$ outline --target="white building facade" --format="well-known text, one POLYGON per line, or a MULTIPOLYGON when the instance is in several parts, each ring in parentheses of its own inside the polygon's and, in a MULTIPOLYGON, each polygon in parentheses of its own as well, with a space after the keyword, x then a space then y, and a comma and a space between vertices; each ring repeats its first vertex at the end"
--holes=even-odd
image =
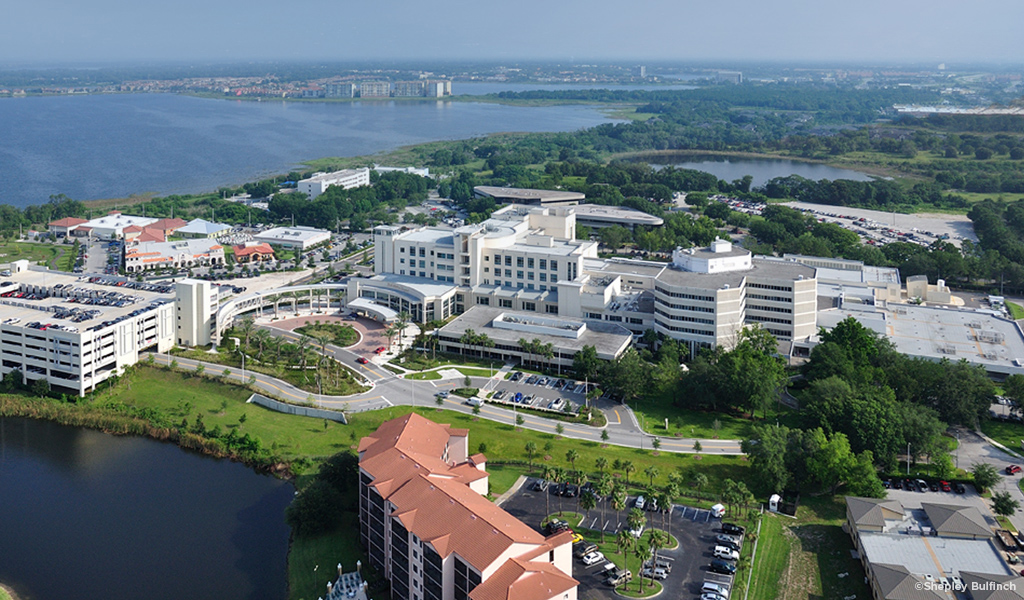
POLYGON ((306 194, 311 201, 327 190, 331 186, 337 186, 347 189, 370 185, 370 170, 367 168, 343 170, 329 173, 317 173, 309 178, 299 181, 296 187, 299 191, 306 194))

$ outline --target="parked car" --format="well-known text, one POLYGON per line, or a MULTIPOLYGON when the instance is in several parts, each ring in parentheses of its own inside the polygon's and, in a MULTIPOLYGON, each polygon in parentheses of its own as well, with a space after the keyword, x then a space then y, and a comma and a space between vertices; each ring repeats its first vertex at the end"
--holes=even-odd
POLYGON ((950 492, 952 488, 951 487, 950 483, 946 481, 940 481, 939 483, 940 487, 943 492, 950 492))
POLYGON ((726 596, 717 593, 711 592, 705 592, 700 595, 700 600, 727 600, 726 596))
POLYGON ((918 491, 921 492, 928 492, 928 486, 927 482, 921 479, 917 479, 915 483, 918 491))
POLYGON ((958 482, 953 485, 954 491, 958 494, 963 494, 966 492, 966 488, 964 484, 960 482, 958 482))
POLYGON ((738 542, 731 540, 717 540, 716 543, 721 546, 728 548, 737 552, 741 550, 740 544, 738 542))
POLYGON ((714 547, 713 556, 716 558, 738 561, 739 557, 738 551, 732 549, 721 545, 714 547))
POLYGON ((635 508, 643 510, 646 504, 645 496, 639 494, 635 500, 635 508))
POLYGON ((632 577, 631 571, 617 568, 609 571, 605 579, 606 584, 614 587, 631 581, 632 577))
POLYGON ((572 484, 566 484, 566 487, 563 493, 564 497, 574 498, 579 494, 579 489, 576 485, 572 484))
POLYGON ((511 377, 511 381, 516 382, 523 378, 523 373, 521 372, 515 371, 517 372, 513 372, 511 377))
POLYGON ((656 563, 652 560, 648 560, 643 563, 644 567, 653 567, 662 569, 671 574, 672 567, 672 563, 669 561, 662 558, 659 558, 656 563))
POLYGON ((552 520, 547 523, 545 529, 548 534, 549 535, 562 532, 569 529, 568 522, 561 520, 552 520))
POLYGON ((1022 468, 1018 465, 1010 465, 1006 467, 1005 471, 1007 475, 1013 475, 1021 472, 1022 468))
POLYGON ((709 571, 721 574, 730 575, 734 575, 737 569, 736 564, 720 559, 714 559, 709 567, 709 571))
POLYGON ((593 551, 583 556, 581 560, 584 565, 589 566, 596 564, 604 560, 604 556, 602 552, 598 551, 593 551))
POLYGON ((578 545, 574 545, 573 553, 577 558, 581 558, 586 555, 592 552, 597 551, 597 547, 595 544, 588 542, 584 542, 578 545))
POLYGON ((641 576, 653 579, 657 579, 662 580, 667 579, 668 575, 666 571, 660 568, 656 568, 652 569, 648 567, 641 570, 641 576))
POLYGON ((546 480, 542 479, 539 479, 534 482, 533 487, 532 486, 533 491, 545 491, 550 483, 546 480))
POLYGON ((387 351, 387 348, 382 346, 383 347, 378 347, 374 352, 377 354, 381 354, 387 351))
POLYGON ((527 384, 533 384, 537 382, 539 378, 539 377, 535 375, 531 375, 526 381, 527 384))
POLYGON ((724 522, 722 524, 722 529, 723 533, 731 535, 739 535, 741 536, 745 534, 745 528, 741 526, 732 523, 724 522))

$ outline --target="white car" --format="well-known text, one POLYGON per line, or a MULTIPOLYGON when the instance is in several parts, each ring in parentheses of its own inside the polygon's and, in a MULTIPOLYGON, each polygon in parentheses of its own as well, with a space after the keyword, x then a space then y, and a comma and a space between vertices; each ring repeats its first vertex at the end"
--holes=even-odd
POLYGON ((728 560, 739 561, 739 553, 727 547, 723 546, 715 546, 713 553, 713 557, 728 560))
POLYGON ((638 509, 643 510, 645 506, 646 502, 644 495, 640 495, 636 498, 635 503, 635 507, 638 509))
POLYGON ((583 556, 581 560, 584 565, 589 566, 596 564, 604 560, 604 556, 602 552, 598 551, 593 551, 583 556))
POLYGON ((649 568, 644 568, 641 572, 641 576, 652 579, 657 579, 662 580, 667 579, 668 574, 663 568, 657 568, 653 569, 649 568))

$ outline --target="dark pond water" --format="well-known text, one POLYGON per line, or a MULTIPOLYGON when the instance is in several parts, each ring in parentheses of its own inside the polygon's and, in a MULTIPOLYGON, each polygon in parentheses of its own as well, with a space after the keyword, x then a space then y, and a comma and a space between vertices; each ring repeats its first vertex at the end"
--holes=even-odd
POLYGON ((256 473, 243 465, 186 452, 170 444, 143 438, 121 437, 29 419, 0 418, 0 580, 27 600, 159 600, 201 599, 280 600, 286 597, 286 560, 289 532, 282 515, 294 492, 292 484, 256 473))
POLYGON ((750 174, 753 178, 753 186, 762 186, 772 178, 796 175, 814 180, 829 179, 827 180, 843 179, 859 181, 868 181, 872 179, 869 175, 853 170, 838 168, 820 164, 782 159, 772 159, 702 156, 677 161, 673 160, 664 162, 658 166, 673 166, 678 168, 699 170, 710 173, 721 179, 730 182, 750 174))

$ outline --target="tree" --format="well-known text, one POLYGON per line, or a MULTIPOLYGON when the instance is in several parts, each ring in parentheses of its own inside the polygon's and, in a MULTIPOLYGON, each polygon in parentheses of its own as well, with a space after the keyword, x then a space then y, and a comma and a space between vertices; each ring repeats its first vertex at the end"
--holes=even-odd
POLYGON ((693 445, 693 449, 696 454, 699 455, 702 450, 702 445, 699 440, 695 440, 693 445))
POLYGON ((634 550, 639 541, 626 530, 621 530, 616 537, 616 542, 619 553, 623 554, 625 556, 634 550))
MULTIPOLYGON (((553 481, 556 475, 555 467, 548 465, 544 465, 542 472, 542 477, 549 482, 553 481)), ((546 507, 545 514, 550 516, 550 497, 551 493, 549 490, 545 490, 545 497, 546 507)))
POLYGON ((602 243, 614 251, 622 247, 625 243, 631 239, 631 234, 629 230, 619 225, 614 225, 610 227, 602 228, 598 235, 602 243))
POLYGON ((575 462, 580 456, 578 451, 574 448, 570 448, 566 453, 566 460, 570 462, 572 468, 575 472, 575 462))
POLYGON ((474 416, 478 416, 481 412, 481 408, 479 405, 475 405, 472 409, 472 413, 474 416))
POLYGON ((442 396, 436 396, 435 401, 436 404, 439 408, 444 406, 444 397, 442 396))
POLYGON ((596 507, 597 502, 593 493, 587 492, 579 494, 579 498, 578 503, 581 509, 586 511, 587 518, 589 518, 589 511, 596 507))
POLYGON ((598 356, 595 347, 591 345, 585 345, 581 350, 574 355, 573 360, 574 371, 577 379, 588 381, 596 381, 601 367, 601 361, 598 356))
POLYGON ((315 535, 333 530, 338 525, 342 512, 342 497, 338 490, 325 481, 317 480, 301 490, 286 510, 286 522, 300 535, 315 535))
POLYGON ((818 450, 808 457, 806 468, 810 476, 816 480, 824 487, 828 489, 830 494, 834 495, 839 486, 846 482, 854 464, 855 459, 850 449, 849 442, 845 434, 839 433, 834 434, 831 438, 827 438, 824 432, 819 428, 812 432, 818 450))
POLYGON ((205 365, 202 363, 198 363, 195 369, 195 375, 198 377, 202 377, 205 371, 205 365))
POLYGON ((525 448, 524 448, 527 455, 530 466, 531 472, 533 468, 533 460, 536 454, 538 449, 535 441, 531 440, 526 443, 525 448))
POLYGON ((605 470, 608 466, 608 461, 606 457, 602 456, 598 456, 595 460, 595 466, 599 471, 600 474, 604 475, 605 470))
POLYGON ((699 472, 694 475, 693 480, 693 484, 697 491, 699 501, 701 498, 701 492, 709 483, 707 475, 703 473, 699 472))
POLYGON ((766 488, 777 491, 785 490, 791 476, 786 464, 786 455, 790 431, 788 427, 783 426, 779 427, 760 425, 754 427, 752 439, 744 440, 741 445, 742 449, 748 456, 755 479, 758 483, 766 488))
POLYGON ((515 419, 517 428, 522 426, 525 422, 525 417, 521 414, 517 414, 515 419))
MULTIPOLYGON (((565 469, 560 467, 556 467, 554 473, 555 478, 555 482, 559 484, 566 483, 567 473, 565 469)), ((562 506, 561 495, 559 495, 559 513, 563 512, 562 511, 562 506)))
POLYGON ((601 439, 604 443, 608 441, 610 436, 609 435, 607 431, 607 429, 602 429, 601 435, 601 439))
POLYGON ((654 438, 653 438, 651 442, 654 449, 656 451, 660 450, 661 442, 660 443, 660 438, 656 437, 654 438))
MULTIPOLYGON (((611 476, 603 472, 600 477, 595 481, 593 491, 596 496, 607 500, 612 493, 613 488, 611 476)), ((606 521, 605 517, 606 513, 605 510, 609 502, 607 501, 602 504, 602 524, 601 528, 602 544, 604 541, 604 524, 606 521)))
POLYGON ((51 388, 49 381, 44 377, 36 379, 32 382, 31 389, 33 393, 41 398, 45 397, 50 392, 51 388))
POLYGON ((1008 517, 1014 514, 1021 505, 1008 491, 995 492, 992 497, 993 505, 993 510, 998 516, 1008 517))
POLYGON ((666 532, 659 530, 652 530, 649 535, 648 542, 652 555, 652 565, 657 565, 658 551, 668 545, 669 541, 669 536, 666 532))
POLYGON ((644 469, 644 474, 649 477, 649 487, 653 488, 653 479, 660 475, 660 471, 656 465, 650 465, 644 469))
POLYGON ((629 484, 629 475, 636 471, 636 467, 631 460, 624 460, 621 467, 625 475, 625 481, 627 488, 629 484))
POLYGON ((995 466, 987 463, 977 463, 972 466, 971 471, 974 479, 974 483, 980 493, 990 489, 1000 480, 1000 476, 995 466))
POLYGON ((565 429, 563 424, 561 423, 557 423, 556 426, 555 430, 557 435, 560 436, 564 433, 565 429))

